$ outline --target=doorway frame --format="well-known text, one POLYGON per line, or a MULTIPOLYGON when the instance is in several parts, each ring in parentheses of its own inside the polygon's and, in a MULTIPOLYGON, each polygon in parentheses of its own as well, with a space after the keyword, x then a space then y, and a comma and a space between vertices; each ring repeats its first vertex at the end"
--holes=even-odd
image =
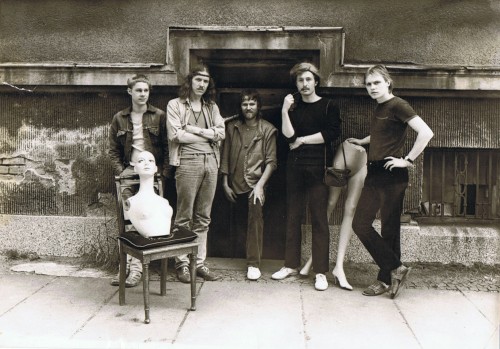
POLYGON ((255 26, 239 26, 229 27, 207 26, 170 26, 168 30, 166 60, 167 70, 177 72, 178 85, 189 72, 190 68, 198 62, 193 62, 197 57, 190 52, 198 50, 213 50, 217 49, 240 50, 319 50, 320 63, 318 68, 322 77, 320 87, 333 87, 333 76, 342 70, 344 53, 345 33, 343 27, 287 27, 271 26, 267 27, 255 26))

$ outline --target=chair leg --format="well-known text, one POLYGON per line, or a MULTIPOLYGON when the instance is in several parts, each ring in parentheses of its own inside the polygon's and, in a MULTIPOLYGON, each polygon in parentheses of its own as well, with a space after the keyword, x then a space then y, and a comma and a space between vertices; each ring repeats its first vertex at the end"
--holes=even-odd
POLYGON ((119 244, 119 257, 120 261, 119 266, 119 305, 121 306, 125 304, 125 282, 126 278, 127 260, 127 256, 122 247, 121 242, 119 244))
POLYGON ((195 312, 196 308, 196 260, 197 254, 192 252, 189 256, 190 260, 190 266, 191 286, 191 306, 190 310, 195 312))
POLYGON ((166 295, 166 291, 167 273, 167 265, 168 260, 169 259, 165 258, 161 260, 161 273, 160 280, 161 296, 165 296, 166 295))
POLYGON ((150 323, 150 319, 149 314, 150 306, 149 301, 150 303, 149 290, 149 263, 143 263, 143 293, 144 301, 145 319, 144 323, 148 324, 150 323))

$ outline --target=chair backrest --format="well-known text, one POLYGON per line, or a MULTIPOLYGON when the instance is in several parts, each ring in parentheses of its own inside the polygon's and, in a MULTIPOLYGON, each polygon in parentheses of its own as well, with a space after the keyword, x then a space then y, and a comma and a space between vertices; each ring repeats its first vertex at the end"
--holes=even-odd
MULTIPOLYGON (((132 174, 130 175, 115 176, 116 195, 117 203, 116 205, 117 209, 117 215, 119 235, 122 235, 125 231, 134 230, 133 226, 129 219, 125 218, 124 204, 123 204, 125 200, 134 195, 138 192, 140 182, 138 174, 132 174)), ((161 179, 161 175, 159 173, 155 174, 154 187, 157 194, 161 196, 163 195, 163 188, 161 179)))

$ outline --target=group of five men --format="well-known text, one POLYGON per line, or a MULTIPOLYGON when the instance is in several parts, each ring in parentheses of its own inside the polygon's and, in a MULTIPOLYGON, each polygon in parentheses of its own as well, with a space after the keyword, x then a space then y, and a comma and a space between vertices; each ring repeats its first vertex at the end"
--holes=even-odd
MULTIPOLYGON (((259 93, 253 89, 241 91, 239 117, 226 125, 215 101, 215 85, 206 66, 199 66, 190 71, 179 91, 179 97, 169 101, 166 113, 148 103, 151 85, 147 77, 139 74, 128 80, 128 90, 133 106, 114 114, 109 135, 110 155, 116 176, 132 171, 139 153, 147 151, 153 154, 163 177, 168 180, 173 180, 175 168, 176 211, 174 225, 188 229, 198 234, 199 250, 196 262, 197 275, 210 282, 219 278, 205 264, 207 240, 212 205, 217 185, 219 169, 222 175, 222 188, 227 199, 232 203, 238 233, 246 233, 247 279, 259 280, 263 240, 263 206, 265 202, 265 187, 277 165, 276 151, 277 129, 261 116, 262 101, 259 93)), ((403 286, 410 269, 401 264, 399 219, 408 178, 408 169, 433 136, 430 129, 405 101, 392 94, 393 81, 384 66, 374 66, 365 74, 366 91, 379 103, 371 121, 370 135, 362 139, 348 138, 353 144, 370 145, 368 160, 368 173, 353 223, 353 229, 381 269, 377 280, 364 291, 364 295, 377 295, 390 291, 394 298, 403 286), (416 141, 405 158, 402 153, 408 125, 417 132, 416 141), (382 231, 378 234, 371 225, 379 208, 381 213, 382 231)), ((318 96, 315 91, 320 79, 319 71, 313 64, 304 62, 294 66, 289 73, 301 98, 288 94, 283 102, 281 131, 290 148, 287 161, 287 208, 285 266, 271 276, 277 280, 296 274, 300 264, 301 220, 307 196, 311 198, 313 268, 316 273, 315 288, 324 291, 328 286, 325 274, 328 270, 329 248, 329 236, 327 216, 328 188, 323 182, 324 167, 331 163, 332 155, 329 144, 340 139, 341 135, 339 106, 331 100, 318 96)), ((131 258, 127 264, 126 287, 136 286, 141 279, 142 267, 138 260, 131 258)), ((176 277, 183 283, 190 282, 187 256, 180 256, 176 258, 176 277)), ((122 193, 124 200, 135 193, 122 193)), ((119 284, 116 277, 111 284, 119 284)))

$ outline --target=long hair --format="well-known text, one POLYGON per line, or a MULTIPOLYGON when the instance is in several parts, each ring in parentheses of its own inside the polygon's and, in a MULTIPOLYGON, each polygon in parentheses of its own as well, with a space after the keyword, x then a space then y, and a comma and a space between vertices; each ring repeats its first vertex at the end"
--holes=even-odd
POLYGON ((209 73, 208 68, 204 65, 200 65, 193 68, 186 77, 182 85, 180 86, 178 94, 179 97, 185 99, 189 98, 192 88, 192 79, 197 75, 209 76, 209 82, 208 87, 206 91, 203 95, 204 101, 208 103, 215 103, 216 92, 215 89, 215 84, 212 78, 209 73))
POLYGON ((244 123, 245 121, 245 117, 241 109, 241 104, 245 99, 250 100, 255 100, 257 103, 257 117, 256 115, 257 120, 261 118, 261 110, 262 104, 261 97, 257 90, 255 89, 246 89, 241 91, 240 96, 240 106, 238 115, 238 119, 242 122, 244 123))
POLYGON ((366 78, 370 75, 379 73, 383 78, 384 80, 390 84, 388 88, 389 93, 390 92, 391 94, 394 86, 394 82, 386 67, 383 65, 375 65, 367 69, 365 76, 365 84, 366 82, 366 78))

